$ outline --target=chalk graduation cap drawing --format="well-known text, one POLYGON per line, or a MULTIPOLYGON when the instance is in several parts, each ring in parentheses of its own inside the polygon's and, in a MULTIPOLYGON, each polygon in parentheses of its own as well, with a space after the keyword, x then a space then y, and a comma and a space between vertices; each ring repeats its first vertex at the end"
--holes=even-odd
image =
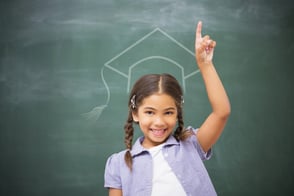
POLYGON ((115 74, 117 74, 125 78, 125 89, 127 93, 131 90, 132 84, 141 76, 148 73, 169 73, 176 77, 185 92, 186 90, 186 80, 199 72, 195 62, 195 54, 171 36, 159 28, 155 28, 155 29, 141 38, 118 54, 105 63, 101 70, 101 77, 107 92, 107 99, 104 104, 93 108, 90 112, 82 114, 83 116, 90 120, 98 120, 102 112, 109 105, 111 94, 109 86, 104 77, 104 69, 110 69, 115 74))

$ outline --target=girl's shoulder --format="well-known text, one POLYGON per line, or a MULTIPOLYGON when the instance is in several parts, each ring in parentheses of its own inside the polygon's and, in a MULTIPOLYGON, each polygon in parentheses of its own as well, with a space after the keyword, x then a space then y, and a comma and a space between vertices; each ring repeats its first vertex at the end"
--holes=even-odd
POLYGON ((124 161, 124 155, 126 151, 127 150, 124 150, 113 154, 109 156, 106 162, 104 174, 105 184, 104 182, 104 187, 110 187, 118 189, 122 189, 122 184, 121 179, 122 171, 126 170, 122 168, 124 168, 126 167, 124 161))
POLYGON ((118 164, 119 162, 124 161, 124 157, 127 150, 123 150, 118 152, 117 152, 110 155, 107 160, 107 164, 112 164, 112 162, 114 162, 118 164))
POLYGON ((125 162, 125 156, 126 150, 122 150, 122 151, 115 153, 111 154, 108 158, 105 165, 105 179, 111 179, 116 182, 119 177, 121 174, 121 172, 128 171, 128 168, 125 162))

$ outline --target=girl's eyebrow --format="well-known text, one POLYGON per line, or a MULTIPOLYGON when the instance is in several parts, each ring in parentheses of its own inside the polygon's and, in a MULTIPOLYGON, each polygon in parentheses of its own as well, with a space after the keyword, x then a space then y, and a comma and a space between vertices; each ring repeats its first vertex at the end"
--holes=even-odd
POLYGON ((157 110, 155 108, 147 106, 147 107, 142 108, 145 110, 157 110))
POLYGON ((166 110, 176 110, 176 108, 174 107, 170 107, 168 108, 164 109, 166 110))
MULTIPOLYGON (((148 107, 144 107, 144 110, 157 110, 155 108, 147 106, 148 107)), ((169 107, 163 110, 165 111, 172 110, 176 110, 176 108, 174 107, 169 107)))

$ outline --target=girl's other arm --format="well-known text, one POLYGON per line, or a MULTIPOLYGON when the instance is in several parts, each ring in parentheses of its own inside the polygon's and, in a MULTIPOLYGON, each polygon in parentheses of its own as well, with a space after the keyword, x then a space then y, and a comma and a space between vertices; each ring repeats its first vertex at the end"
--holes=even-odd
POLYGON ((211 37, 207 36, 202 37, 201 33, 202 27, 202 22, 198 22, 196 31, 195 52, 196 60, 204 81, 204 82, 208 96, 208 98, 212 108, 212 111, 204 122, 200 127, 197 136, 199 142, 205 152, 207 152, 216 142, 220 136, 224 128, 231 111, 230 104, 229 100, 223 85, 216 71, 212 61, 214 49, 217 43, 209 38, 211 37))
POLYGON ((120 189, 109 188, 109 196, 122 196, 122 190, 120 189))

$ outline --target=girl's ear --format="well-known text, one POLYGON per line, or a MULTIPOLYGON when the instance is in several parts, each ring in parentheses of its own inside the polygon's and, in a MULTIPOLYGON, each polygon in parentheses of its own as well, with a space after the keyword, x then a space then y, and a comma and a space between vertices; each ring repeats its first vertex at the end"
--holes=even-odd
POLYGON ((132 117, 134 122, 138 123, 139 122, 138 117, 136 113, 132 112, 132 117))

